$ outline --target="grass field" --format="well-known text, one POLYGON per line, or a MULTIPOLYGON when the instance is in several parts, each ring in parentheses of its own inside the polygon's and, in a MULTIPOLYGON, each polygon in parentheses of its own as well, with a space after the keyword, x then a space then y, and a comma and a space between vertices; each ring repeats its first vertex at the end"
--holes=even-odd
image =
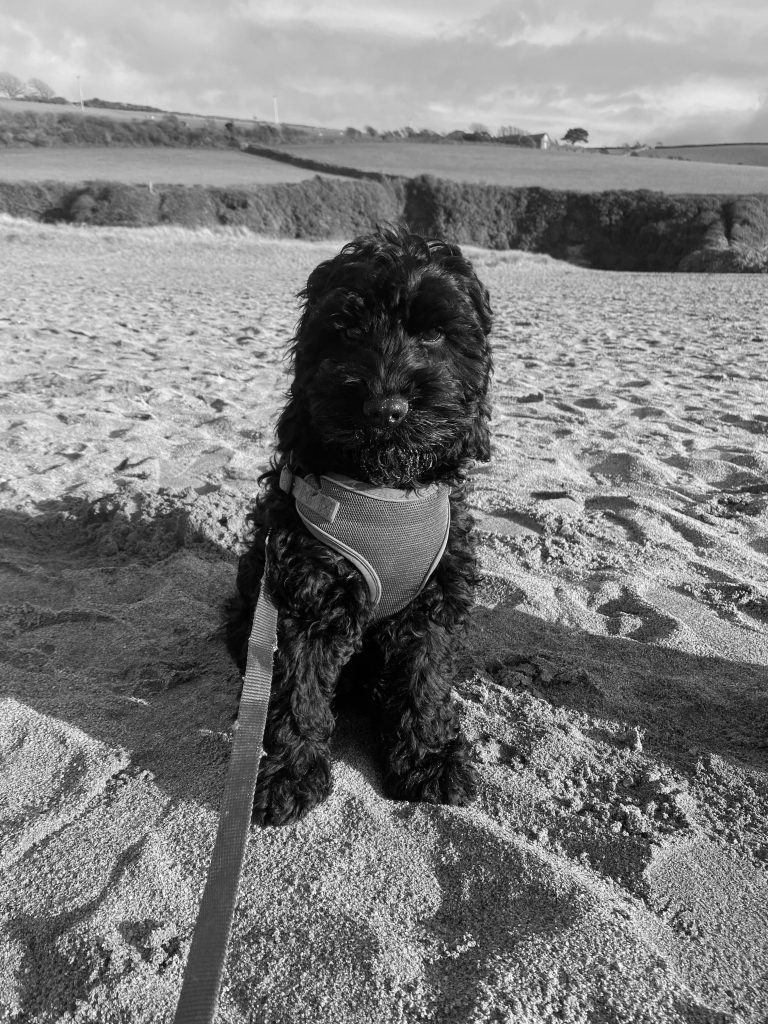
MULTIPOLYGON (((670 193, 768 193, 768 167, 611 156, 590 152, 535 151, 508 146, 480 144, 439 144, 400 142, 349 143, 339 144, 309 143, 281 148, 293 155, 340 165, 407 176, 426 173, 450 180, 513 186, 531 186, 587 192, 615 189, 648 189, 670 193)), ((109 180, 135 184, 142 183, 225 186, 239 186, 298 181, 313 177, 316 172, 230 149, 192 149, 157 147, 79 147, 0 149, 0 181, 57 181, 109 180)))
POLYGON ((54 147, 0 150, 0 181, 39 181, 54 180, 74 183, 86 180, 105 180, 136 184, 145 183, 220 186, 235 185, 240 186, 299 181, 314 177, 315 172, 245 154, 235 149, 189 149, 154 147, 54 147))
POLYGON ((667 147, 656 147, 655 156, 663 158, 680 158, 691 161, 701 161, 722 164, 737 164, 768 167, 768 143, 739 143, 741 144, 667 147))
POLYGON ((647 189, 672 193, 768 193, 768 168, 667 160, 655 160, 577 151, 538 151, 500 144, 393 142, 354 142, 339 144, 319 142, 280 147, 285 151, 298 156, 361 169, 410 176, 426 173, 458 181, 514 186, 531 186, 588 192, 615 189, 647 189))
MULTIPOLYGON (((545 152, 500 144, 364 140, 348 141, 340 139, 336 130, 316 129, 325 133, 324 139, 281 146, 286 153, 339 166, 411 177, 424 173, 456 181, 519 187, 538 185, 546 188, 586 192, 644 189, 669 193, 718 194, 768 194, 768 144, 743 144, 728 146, 661 147, 654 152, 657 159, 586 150, 558 149, 545 152)), ((0 180, 59 180, 108 179, 132 183, 153 182, 173 184, 236 185, 299 181, 313 176, 313 172, 252 156, 244 157, 235 151, 155 147, 61 147, 57 140, 50 148, 0 149, 0 180)), ((25 112, 54 116, 63 112, 79 113, 79 105, 50 105, 36 102, 0 100, 0 112, 25 112)), ((86 108, 85 118, 160 121, 164 115, 107 108, 86 108)), ((228 119, 179 114, 180 119, 190 127, 214 120, 222 124, 228 119)), ((232 119, 241 129, 254 122, 232 119)))

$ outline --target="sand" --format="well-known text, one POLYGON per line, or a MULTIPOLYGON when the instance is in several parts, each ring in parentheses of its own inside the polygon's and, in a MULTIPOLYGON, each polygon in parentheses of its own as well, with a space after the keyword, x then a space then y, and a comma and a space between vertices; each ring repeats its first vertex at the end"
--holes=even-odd
MULTIPOLYGON (((480 799, 469 809, 418 806, 384 799, 370 722, 344 711, 333 742, 335 788, 328 802, 295 827, 254 831, 248 850, 218 1019, 227 1022, 523 1024, 542 1022, 760 1022, 768 1016, 768 316, 768 281, 758 276, 600 274, 530 255, 472 251, 496 310, 494 460, 473 475, 483 578, 455 686, 481 778, 480 799)), ((232 587, 245 515, 270 451, 272 426, 287 382, 284 355, 297 314, 294 296, 312 266, 339 246, 162 230, 48 228, 0 221, 0 602, 0 1021, 161 1022, 171 1020, 212 845, 230 745, 238 679, 220 638, 221 603, 232 587)))

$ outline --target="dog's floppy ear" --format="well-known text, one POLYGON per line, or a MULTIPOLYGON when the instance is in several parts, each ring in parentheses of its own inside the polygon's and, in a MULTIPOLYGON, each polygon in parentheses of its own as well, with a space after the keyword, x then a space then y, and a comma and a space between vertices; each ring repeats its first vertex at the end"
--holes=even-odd
POLYGON ((485 395, 477 402, 477 413, 468 430, 464 442, 464 447, 461 454, 465 457, 475 459, 481 462, 489 462, 491 457, 490 436, 490 431, 489 427, 491 415, 491 410, 489 398, 485 395))
POLYGON ((491 330, 492 324, 492 312, 489 292, 470 267, 469 275, 466 279, 466 290, 474 306, 484 333, 487 337, 491 330))
POLYGON ((299 409, 295 396, 291 396, 279 416, 276 427, 276 432, 279 449, 285 453, 293 452, 302 434, 300 422, 302 418, 299 409))
POLYGON ((303 289, 298 293, 298 297, 303 303, 305 314, 315 305, 320 297, 328 293, 331 288, 335 287, 335 280, 339 275, 339 257, 335 257, 319 264, 312 270, 303 289))
POLYGON ((337 255, 319 263, 310 273, 305 286, 297 295, 303 305, 305 317, 317 303, 335 289, 340 288, 349 289, 351 283, 374 259, 377 249, 375 235, 360 237, 346 244, 337 255))
POLYGON ((309 465, 313 464, 314 434, 310 428, 301 395, 293 384, 288 401, 277 421, 276 432, 279 450, 286 455, 292 455, 299 465, 309 465))
POLYGON ((477 276, 470 262, 460 255, 458 262, 460 267, 454 271, 457 280, 472 303, 480 325, 486 338, 491 331, 493 314, 491 308, 489 291, 477 276))
POLYGON ((478 278, 470 262, 464 255, 458 246, 444 242, 429 242, 431 261, 441 266, 452 275, 455 281, 471 301, 483 332, 486 336, 490 333, 493 317, 488 290, 478 278))

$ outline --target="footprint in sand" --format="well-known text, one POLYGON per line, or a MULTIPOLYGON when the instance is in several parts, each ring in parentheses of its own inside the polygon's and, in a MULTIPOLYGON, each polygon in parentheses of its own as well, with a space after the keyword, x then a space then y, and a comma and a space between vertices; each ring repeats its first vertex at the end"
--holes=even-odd
POLYGON ((473 752, 477 760, 483 765, 510 764, 516 760, 515 750, 512 745, 503 741, 484 731, 478 736, 473 745, 473 752))
POLYGON ((674 482, 674 476, 659 462, 647 456, 628 452, 606 452, 601 460, 590 467, 590 475, 599 482, 607 480, 643 485, 668 486, 674 482))
POLYGON ((591 397, 582 399, 575 399, 573 405, 579 408, 602 411, 605 410, 612 410, 618 408, 618 403, 614 401, 602 399, 598 397, 591 397))
POLYGON ((638 419, 666 419, 670 418, 669 412, 661 407, 650 405, 641 405, 629 410, 629 415, 638 419))
POLYGON ((604 497, 585 499, 585 510, 598 512, 608 519, 609 532, 614 532, 617 528, 622 531, 624 539, 630 543, 643 546, 648 540, 648 535, 637 522, 637 514, 642 514, 642 507, 631 498, 620 496, 606 496, 604 497))
POLYGON ((596 611, 607 618, 606 628, 609 635, 620 636, 646 643, 651 643, 669 638, 678 630, 678 624, 675 619, 662 613, 626 588, 622 588, 622 592, 619 597, 605 602, 597 607, 596 611))
POLYGON ((768 435, 768 416, 760 415, 756 415, 750 419, 745 418, 734 414, 725 414, 719 417, 722 422, 738 427, 752 434, 761 435, 768 435))

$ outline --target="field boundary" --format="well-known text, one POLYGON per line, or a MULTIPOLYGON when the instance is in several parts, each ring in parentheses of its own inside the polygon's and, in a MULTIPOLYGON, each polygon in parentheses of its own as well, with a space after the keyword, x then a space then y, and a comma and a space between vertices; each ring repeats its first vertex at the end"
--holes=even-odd
POLYGON ((306 158, 274 148, 256 145, 243 146, 243 152, 293 166, 298 168, 360 180, 368 180, 380 182, 401 180, 402 176, 387 174, 383 172, 371 171, 348 166, 335 164, 310 158, 306 158))

